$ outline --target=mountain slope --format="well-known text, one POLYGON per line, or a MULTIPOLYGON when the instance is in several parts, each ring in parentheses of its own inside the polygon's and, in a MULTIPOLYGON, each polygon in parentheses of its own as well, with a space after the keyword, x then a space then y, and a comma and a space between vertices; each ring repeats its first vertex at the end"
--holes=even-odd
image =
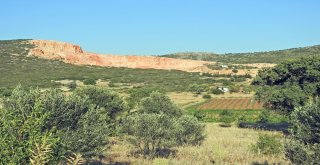
POLYGON ((131 85, 138 84, 149 87, 156 87, 159 89, 164 89, 168 91, 184 91, 188 89, 189 84, 205 84, 214 80, 208 80, 202 79, 198 73, 192 73, 181 71, 172 70, 170 71, 166 70, 146 69, 137 69, 93 66, 85 65, 74 65, 58 60, 50 60, 33 56, 30 56, 29 52, 36 47, 28 40, 10 40, 6 41, 0 41, 0 88, 5 87, 12 88, 19 84, 26 86, 37 86, 45 88, 50 87, 60 87, 61 84, 54 82, 58 80, 82 80, 90 78, 96 80, 100 79, 113 84, 119 83, 131 85))
POLYGON ((196 60, 211 61, 227 63, 279 63, 286 60, 293 58, 303 57, 308 56, 320 56, 320 45, 316 45, 316 46, 305 47, 299 48, 294 48, 282 50, 264 52, 242 53, 217 54, 213 53, 199 52, 191 52, 175 53, 171 54, 163 55, 160 57, 165 57, 183 59, 191 59, 196 60))

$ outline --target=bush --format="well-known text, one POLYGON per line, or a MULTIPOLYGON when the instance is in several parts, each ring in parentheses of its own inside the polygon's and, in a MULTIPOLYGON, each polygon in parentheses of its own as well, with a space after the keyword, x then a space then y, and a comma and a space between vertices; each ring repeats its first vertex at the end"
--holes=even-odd
POLYGON ((203 141, 204 137, 203 133, 204 129, 204 126, 198 122, 196 118, 189 116, 182 116, 178 118, 172 118, 165 114, 145 113, 137 113, 126 117, 123 121, 122 130, 126 133, 131 136, 129 141, 139 149, 139 151, 146 155, 148 155, 152 157, 159 154, 159 152, 170 149, 171 147, 183 145, 198 145, 203 141))
POLYGON ((232 69, 233 74, 234 73, 238 73, 238 70, 236 69, 232 69))
POLYGON ((176 146, 185 145, 198 145, 203 141, 204 137, 203 133, 204 129, 204 126, 198 122, 196 118, 191 116, 184 116, 179 108, 175 106, 167 96, 158 92, 152 92, 149 97, 142 99, 139 105, 139 111, 133 114, 126 117, 122 122, 122 128, 123 132, 130 135, 129 141, 138 148, 140 152, 141 152, 152 157, 157 155, 162 156, 164 155, 158 155, 162 152, 164 152, 168 155, 167 151, 172 147, 176 146))
POLYGON ((201 94, 201 93, 206 91, 208 87, 205 85, 192 84, 191 86, 190 84, 189 91, 190 91, 196 94, 201 94))
POLYGON ((139 103, 142 98, 149 97, 152 92, 154 91, 158 91, 158 89, 154 88, 132 88, 134 89, 130 89, 128 93, 129 93, 129 96, 127 100, 128 104, 128 106, 132 109, 136 108, 137 104, 138 103, 139 103))
POLYGON ((94 79, 86 79, 82 82, 86 85, 96 85, 96 80, 94 79))
POLYGON ((225 93, 221 90, 217 88, 213 88, 209 91, 211 91, 211 93, 217 95, 223 94, 225 93))
POLYGON ((205 99, 210 99, 211 97, 211 95, 209 94, 204 94, 202 97, 205 99))
POLYGON ((182 115, 182 111, 171 101, 169 97, 161 93, 157 92, 152 92, 149 97, 142 99, 139 105, 140 107, 138 108, 140 113, 151 113, 160 114, 162 113, 172 117, 178 117, 182 115))
POLYGON ((320 126, 320 101, 315 103, 310 103, 305 106, 296 108, 292 113, 290 117, 290 122, 292 126, 290 130, 290 137, 288 141, 285 146, 286 156, 293 164, 319 164, 320 160, 320 126))
POLYGON ((262 123, 266 123, 270 121, 269 117, 270 119, 270 112, 267 110, 263 110, 260 114, 258 118, 259 118, 259 121, 258 122, 262 123))
POLYGON ((105 88, 99 87, 89 86, 91 87, 87 87, 79 89, 75 91, 75 95, 79 96, 83 98, 88 98, 88 102, 93 105, 97 108, 101 108, 105 109, 105 113, 109 115, 109 118, 113 120, 116 119, 119 114, 126 111, 127 110, 127 106, 121 97, 115 92, 111 90, 105 88))
POLYGON ((107 138, 110 133, 110 127, 114 122, 110 118, 111 114, 117 114, 121 108, 122 100, 111 92, 102 92, 99 90, 92 92, 93 96, 91 98, 88 91, 93 91, 85 89, 77 91, 67 97, 60 91, 51 89, 42 93, 37 89, 23 90, 20 86, 13 90, 12 95, 4 100, 3 110, 0 111, 0 164, 30 164, 31 161, 43 164, 58 164, 62 162, 62 157, 67 155, 70 152, 75 153, 79 153, 87 158, 94 156, 100 156, 105 149, 107 142, 107 138), (98 99, 93 101, 90 99, 98 99))
POLYGON ((204 111, 198 110, 194 113, 194 117, 196 117, 199 121, 203 121, 206 116, 206 113, 202 112, 204 111))
POLYGON ((240 87, 238 86, 230 86, 230 93, 238 93, 240 91, 240 87))
POLYGON ((52 135, 53 132, 50 130, 43 130, 43 126, 45 125, 45 121, 48 119, 49 113, 44 107, 42 102, 40 98, 40 91, 38 90, 23 91, 20 85, 12 91, 12 95, 4 101, 4 109, 0 111, 0 159, 0 164, 29 164, 32 158, 38 157, 32 153, 37 149, 38 145, 42 154, 43 162, 52 163, 54 164, 54 162, 49 160, 54 156, 52 150, 57 149, 57 145, 59 142, 59 138, 52 135), (46 153, 41 151, 47 149, 46 153))
POLYGON ((225 110, 221 112, 220 115, 220 122, 222 122, 220 125, 220 126, 225 127, 231 127, 231 124, 234 120, 235 122, 235 120, 234 116, 232 112, 227 110, 225 110))
POLYGON ((77 86, 76 81, 73 81, 68 84, 67 83, 67 87, 71 90, 69 91, 74 91, 72 90, 76 89, 77 86))
POLYGON ((279 138, 275 135, 263 134, 259 134, 259 137, 257 143, 252 146, 252 150, 260 154, 269 155, 276 155, 280 154, 283 150, 283 146, 279 138))
POLYGON ((0 98, 2 96, 7 97, 11 95, 12 92, 13 91, 7 88, 2 87, 4 88, 0 88, 0 98))

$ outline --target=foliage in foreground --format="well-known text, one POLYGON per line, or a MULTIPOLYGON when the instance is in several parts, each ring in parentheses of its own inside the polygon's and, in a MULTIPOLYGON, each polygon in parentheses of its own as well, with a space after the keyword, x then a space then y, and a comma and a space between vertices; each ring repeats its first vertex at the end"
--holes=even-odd
POLYGON ((172 147, 184 145, 195 145, 199 144, 203 141, 204 137, 203 133, 204 129, 203 125, 199 123, 195 117, 182 115, 182 113, 180 109, 172 103, 168 97, 162 94, 157 92, 153 92, 149 97, 142 99, 140 103, 139 111, 133 114, 126 117, 123 121, 122 127, 124 132, 128 134, 131 138, 130 140, 132 144, 139 148, 141 153, 148 155, 153 156, 161 154, 161 152, 167 151, 172 147))
POLYGON ((307 102, 314 101, 314 99, 320 95, 320 57, 314 57, 310 58, 303 58, 282 63, 273 68, 266 69, 259 71, 258 75, 251 84, 256 85, 262 87, 257 91, 256 95, 258 99, 265 103, 264 106, 268 108, 279 110, 284 112, 289 113, 296 107, 305 105, 307 102))
MULTIPOLYGON (((100 155, 105 149, 107 142, 107 137, 110 133, 111 116, 110 110, 93 103, 87 95, 81 95, 76 92, 68 96, 57 90, 51 90, 41 93, 39 89, 24 90, 19 86, 13 90, 12 95, 4 100, 4 106, 0 114, 0 164, 28 164, 32 162, 54 164, 63 161, 63 157, 71 153, 79 153, 87 158, 100 155)), ((104 96, 104 98, 111 98, 103 101, 111 103, 119 98, 112 94, 112 97, 104 96)), ((90 87, 80 92, 93 91, 90 87)), ((115 110, 121 111, 123 107, 119 107, 115 110)), ((104 92, 107 96, 111 92, 104 92)), ((104 91, 102 89, 94 91, 104 91)))
POLYGON ((285 147, 286 156, 292 163, 297 164, 320 164, 320 102, 315 103, 310 103, 303 107, 296 108, 294 112, 291 115, 291 120, 292 128, 290 131, 290 138, 288 142, 285 147))

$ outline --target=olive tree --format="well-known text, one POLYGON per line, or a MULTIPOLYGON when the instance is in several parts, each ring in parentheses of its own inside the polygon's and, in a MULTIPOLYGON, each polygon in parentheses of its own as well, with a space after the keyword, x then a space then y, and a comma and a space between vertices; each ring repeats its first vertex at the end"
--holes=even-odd
POLYGON ((296 108, 291 115, 291 121, 292 127, 290 131, 290 138, 288 142, 285 147, 286 152, 286 156, 292 163, 297 164, 320 164, 320 102, 315 103, 310 103, 302 107, 296 108))
POLYGON ((0 114, 0 164, 28 164, 32 161, 42 164, 49 163, 56 164, 62 161, 62 157, 70 153, 79 153, 87 158, 95 156, 101 155, 106 148, 107 143, 107 139, 111 131, 110 127, 114 121, 110 118, 117 115, 113 113, 123 109, 123 102, 118 95, 112 92, 97 89, 91 94, 101 100, 95 100, 87 94, 80 94, 76 92, 66 95, 58 90, 52 89, 42 92, 38 89, 29 89, 25 90, 20 86, 13 90, 11 96, 4 99, 4 104, 3 109, 0 114), (48 154, 41 157, 36 153, 43 155, 42 151, 48 154), (43 146, 43 149, 39 149, 39 146, 43 146))
POLYGON ((154 92, 149 95, 151 96, 141 100, 140 104, 139 111, 126 117, 122 122, 122 130, 129 135, 131 143, 137 147, 141 151, 145 154, 152 156, 164 150, 167 150, 174 146, 187 145, 196 145, 201 144, 204 138, 203 132, 204 130, 204 126, 198 122, 195 117, 182 115, 182 111, 174 104, 171 101, 167 96, 158 92, 154 92))
POLYGON ((264 102, 264 106, 268 108, 273 109, 279 110, 283 112, 289 113, 293 111, 295 107, 302 106, 311 101, 315 100, 320 94, 320 57, 310 57, 308 58, 303 58, 289 61, 279 64, 273 68, 269 68, 260 70, 257 76, 253 81, 252 84, 258 86, 259 88, 256 93, 256 97, 261 101, 264 102))

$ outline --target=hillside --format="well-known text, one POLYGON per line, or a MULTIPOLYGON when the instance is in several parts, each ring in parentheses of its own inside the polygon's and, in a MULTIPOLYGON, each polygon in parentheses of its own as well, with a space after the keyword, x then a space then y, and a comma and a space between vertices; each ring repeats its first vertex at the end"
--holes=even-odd
POLYGON ((169 91, 176 90, 174 91, 185 90, 188 85, 194 83, 201 84, 205 84, 214 80, 201 79, 199 73, 192 73, 174 70, 169 71, 165 70, 149 69, 139 69, 137 68, 133 69, 121 67, 105 67, 86 65, 75 65, 67 63, 57 59, 52 59, 50 60, 30 55, 31 49, 36 49, 35 45, 31 44, 30 40, 9 40, 5 41, 0 41, 0 88, 5 87, 12 88, 19 84, 26 86, 38 86, 42 88, 53 87, 60 87, 60 84, 55 81, 64 80, 83 80, 88 78, 97 80, 100 79, 111 84, 126 84, 130 86, 138 86, 155 87, 169 91))
POLYGON ((241 64, 250 63, 279 63, 286 60, 293 58, 309 56, 320 56, 320 44, 315 46, 296 48, 294 48, 282 50, 263 52, 237 53, 219 54, 203 52, 186 52, 163 55, 161 57, 177 58, 182 59, 188 59, 208 61, 212 61, 226 63, 243 63, 241 64))
POLYGON ((29 55, 32 56, 36 56, 41 58, 48 59, 60 60, 67 63, 78 65, 89 65, 107 67, 119 67, 132 68, 153 69, 176 70, 191 72, 199 72, 205 65, 211 63, 204 61, 186 60, 182 59, 175 59, 162 57, 146 56, 126 56, 120 55, 100 54, 84 51, 80 46, 68 43, 54 41, 42 40, 30 40, 30 43, 35 46, 30 50, 29 55))

